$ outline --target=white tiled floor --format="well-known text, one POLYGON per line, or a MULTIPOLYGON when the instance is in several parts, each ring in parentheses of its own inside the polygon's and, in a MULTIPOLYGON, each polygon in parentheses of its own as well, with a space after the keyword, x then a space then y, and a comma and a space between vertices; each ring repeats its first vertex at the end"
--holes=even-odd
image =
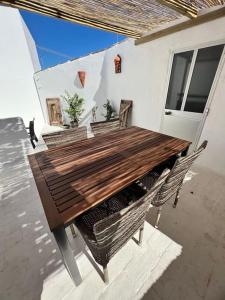
POLYGON ((73 243, 74 248, 81 248, 81 254, 76 257, 83 281, 78 287, 74 286, 64 268, 58 270, 48 278, 45 278, 43 285, 42 298, 47 300, 54 299, 62 299, 66 300, 73 299, 91 299, 95 300, 100 299, 140 299, 165 270, 171 262, 181 254, 182 247, 155 229, 150 224, 146 223, 144 235, 144 241, 141 248, 132 240, 111 260, 108 266, 110 279, 110 283, 106 286, 92 264, 82 252, 83 246, 76 238, 73 243))

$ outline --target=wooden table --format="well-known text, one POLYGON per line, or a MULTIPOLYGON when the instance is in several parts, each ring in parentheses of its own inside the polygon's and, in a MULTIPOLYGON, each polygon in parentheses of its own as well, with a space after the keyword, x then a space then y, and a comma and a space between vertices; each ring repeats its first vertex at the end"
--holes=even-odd
POLYGON ((155 167, 175 155, 186 151, 191 143, 186 141, 137 127, 131 127, 126 129, 113 131, 96 137, 62 146, 56 147, 52 149, 34 154, 29 156, 30 164, 39 193, 49 226, 55 236, 64 259, 65 264, 71 276, 77 285, 81 280, 78 269, 74 265, 74 258, 65 231, 65 227, 71 224, 75 218, 87 210, 115 194, 150 171, 155 167))

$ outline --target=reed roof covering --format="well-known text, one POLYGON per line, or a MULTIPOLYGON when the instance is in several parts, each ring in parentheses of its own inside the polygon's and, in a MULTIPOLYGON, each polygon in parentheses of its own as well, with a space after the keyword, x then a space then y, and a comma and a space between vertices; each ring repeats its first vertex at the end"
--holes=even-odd
POLYGON ((107 30, 135 38, 138 38, 157 28, 160 25, 174 21, 184 16, 184 15, 190 18, 196 18, 200 10, 202 9, 224 4, 224 0, 37 0, 33 1, 27 0, 0 0, 2 4, 39 13, 90 26, 107 30))

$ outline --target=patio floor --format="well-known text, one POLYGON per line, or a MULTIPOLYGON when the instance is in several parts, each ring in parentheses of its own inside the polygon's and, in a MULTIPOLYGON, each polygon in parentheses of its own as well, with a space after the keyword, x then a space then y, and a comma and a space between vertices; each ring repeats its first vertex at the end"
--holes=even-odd
MULTIPOLYGON (((214 173, 209 170, 201 168, 195 166, 192 170, 193 172, 192 180, 186 183, 182 189, 181 196, 176 209, 173 209, 169 202, 162 213, 159 230, 167 236, 178 243, 183 247, 182 253, 169 267, 160 278, 152 287, 142 300, 152 299, 150 300, 176 300, 180 299, 185 300, 225 300, 225 270, 224 266, 225 258, 225 228, 224 224, 225 216, 225 178, 214 173)), ((147 218, 151 224, 154 216, 153 210, 147 218)))
MULTIPOLYGON (((170 203, 165 205, 160 222, 159 230, 155 230, 152 226, 146 224, 143 248, 139 248, 132 240, 113 258, 109 265, 110 285, 105 286, 96 270, 84 254, 84 245, 80 240, 75 244, 70 236, 84 281, 79 287, 75 287, 69 277, 63 265, 59 251, 52 235, 49 230, 29 166, 25 158, 30 149, 30 144, 22 126, 19 122, 6 125, 0 123, 1 146, 0 151, 0 277, 0 300, 29 299, 86 299, 90 298, 95 299, 127 299, 176 300, 180 299, 195 300, 201 299, 214 300, 225 300, 225 270, 224 266, 225 256, 225 229, 224 225, 225 213, 225 178, 213 173, 209 170, 195 166, 192 171, 192 180, 185 183, 177 208, 173 209, 170 203)), ((155 210, 151 209, 147 219, 152 224, 155 219, 155 210)))

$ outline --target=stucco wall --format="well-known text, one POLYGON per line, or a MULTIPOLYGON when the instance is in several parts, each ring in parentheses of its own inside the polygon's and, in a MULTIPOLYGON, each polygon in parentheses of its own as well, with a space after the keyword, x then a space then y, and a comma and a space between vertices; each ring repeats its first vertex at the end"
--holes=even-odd
POLYGON ((32 61, 34 72, 40 71, 41 69, 41 68, 37 51, 36 45, 30 32, 27 27, 25 22, 24 21, 22 17, 21 16, 21 20, 25 36, 27 43, 27 45, 29 49, 30 56, 32 61))
MULTIPOLYGON (((38 72, 34 76, 38 92, 40 97, 43 109, 46 122, 49 123, 46 100, 48 98, 59 98, 63 95, 65 95, 65 91, 68 91, 71 95, 76 93, 85 100, 84 105, 85 113, 84 111, 83 116, 92 109, 95 104, 95 101, 99 102, 97 101, 103 96, 96 95, 98 89, 101 84, 102 80, 102 66, 104 58, 104 52, 100 52, 93 55, 89 55, 88 58, 84 57, 73 61, 68 61, 67 63, 61 64, 51 68, 38 72), (84 89, 82 86, 78 77, 78 71, 86 71, 85 84, 84 89)), ((66 108, 66 103, 61 99, 61 107, 63 115, 63 120, 65 123, 69 123, 68 115, 64 112, 65 106, 66 108)))
POLYGON ((224 65, 219 79, 211 105, 209 114, 207 118, 201 135, 200 142, 201 142, 205 139, 209 141, 208 147, 203 156, 199 160, 199 164, 204 165, 211 169, 224 175, 225 175, 225 65, 224 65))
MULTIPOLYGON (((107 52, 108 67, 106 71, 106 77, 108 81, 106 96, 113 100, 118 108, 121 97, 122 99, 134 99, 134 106, 132 114, 133 120, 133 124, 158 131, 163 117, 167 88, 168 71, 171 52, 181 49, 191 49, 200 46, 207 46, 211 43, 218 42, 225 43, 225 17, 196 27, 138 46, 133 46, 132 40, 118 46, 114 47, 107 52), (118 52, 123 58, 123 72, 119 75, 113 74, 112 70, 113 58, 118 52)), ((225 119, 224 115, 225 109, 225 65, 223 65, 222 72, 215 91, 209 113, 207 118, 201 135, 200 142, 205 139, 209 140, 208 148, 199 160, 198 164, 205 166, 221 174, 225 175, 225 139, 223 138, 225 134, 225 119)))
POLYGON ((42 111, 33 77, 34 72, 40 67, 36 53, 31 49, 36 50, 31 36, 27 32, 26 25, 23 22, 18 10, 5 7, 0 7, 0 86, 0 118, 15 117, 21 117, 24 121, 25 125, 28 126, 30 120, 32 120, 35 116, 35 127, 38 134, 44 125, 44 121, 42 111), (30 47, 28 46, 28 42, 30 43, 30 47), (25 35, 24 27, 26 31, 25 35))
MULTIPOLYGON (((172 51, 191 49, 196 47, 207 46, 216 41, 225 42, 225 17, 220 19, 185 30, 154 41, 137 46, 134 45, 134 41, 130 39, 126 41, 100 53, 82 58, 79 62, 79 67, 92 66, 93 62, 98 63, 98 73, 93 72, 92 67, 87 73, 87 78, 89 75, 94 82, 96 77, 95 92, 93 98, 100 108, 107 98, 112 101, 118 111, 120 99, 130 99, 134 101, 132 116, 132 123, 139 126, 154 130, 159 131, 164 112, 167 89, 168 71, 172 51), (122 74, 114 74, 114 57, 119 53, 122 58, 122 74), (102 57, 99 63, 99 57, 102 57)), ((209 146, 199 162, 203 165, 208 166, 216 171, 225 175, 225 159, 222 154, 225 152, 225 139, 221 138, 224 134, 225 122, 224 113, 225 109, 224 92, 224 79, 225 75, 222 75, 214 96, 209 116, 206 120, 205 126, 200 140, 207 138, 209 141, 209 146)), ((38 85, 42 87, 41 95, 42 101, 45 106, 45 98, 51 96, 56 97, 59 89, 58 84, 54 84, 55 78, 59 84, 62 79, 64 89, 65 83, 64 75, 67 81, 72 81, 76 72, 76 61, 70 63, 71 69, 66 68, 66 64, 38 73, 38 85), (48 74, 48 81, 52 78, 51 83, 51 89, 49 89, 49 82, 46 82, 46 71, 48 74)), ((84 91, 91 96, 94 94, 89 93, 89 85, 86 85, 84 91)), ((101 118, 101 111, 99 108, 97 117, 101 118)), ((225 66, 222 73, 225 74, 225 66)))

